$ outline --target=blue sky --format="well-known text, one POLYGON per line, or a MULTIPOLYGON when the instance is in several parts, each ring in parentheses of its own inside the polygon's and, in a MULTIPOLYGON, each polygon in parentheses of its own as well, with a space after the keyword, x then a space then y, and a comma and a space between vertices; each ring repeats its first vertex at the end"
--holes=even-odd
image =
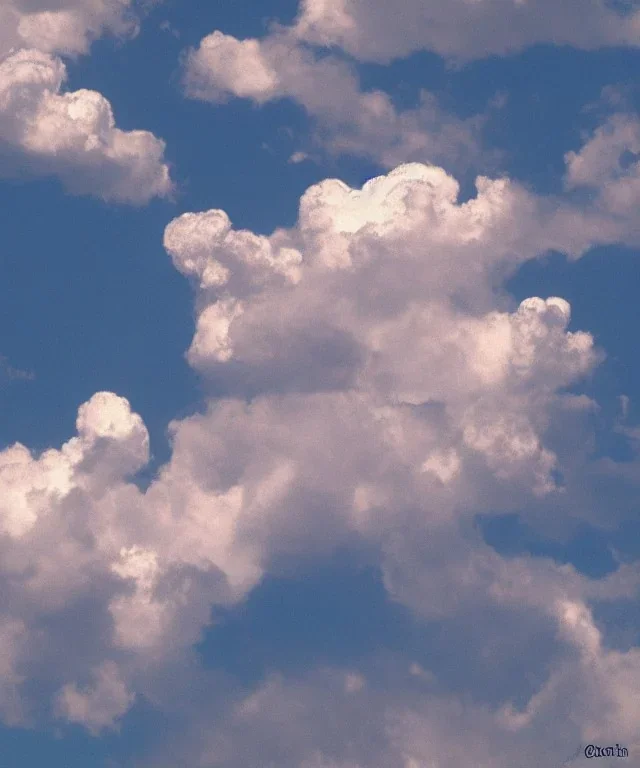
POLYGON ((638 758, 640 469, 638 326, 640 161, 640 7, 583 0, 453 2, 324 0, 177 2, 42 1, 40 14, 26 0, 11 0, 0 19, 0 390, 0 766, 135 768, 433 768, 559 765, 580 745, 621 743, 638 758))

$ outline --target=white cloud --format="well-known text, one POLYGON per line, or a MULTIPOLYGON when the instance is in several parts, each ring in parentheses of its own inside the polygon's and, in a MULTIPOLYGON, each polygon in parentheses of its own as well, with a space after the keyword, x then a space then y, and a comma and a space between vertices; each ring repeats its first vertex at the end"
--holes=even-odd
MULTIPOLYGON (((568 330, 570 307, 562 298, 530 298, 516 307, 501 290, 502 282, 523 262, 552 247, 579 255, 596 239, 626 236, 627 226, 616 219, 602 232, 592 211, 564 201, 539 199, 510 180, 478 179, 478 196, 460 205, 457 182, 440 169, 411 163, 354 190, 334 179, 314 186, 302 197, 297 225, 265 235, 235 230, 222 210, 181 216, 167 227, 164 243, 177 268, 194 282, 197 328, 188 358, 221 396, 210 400, 204 412, 170 424, 173 455, 144 492, 129 479, 149 459, 147 428, 124 399, 102 392, 79 408, 76 437, 36 458, 20 444, 0 452, 0 545, 2 617, 22 635, 19 655, 9 656, 4 675, 28 711, 30 693, 18 681, 47 661, 47 684, 58 715, 97 731, 119 720, 137 693, 165 706, 182 693, 162 680, 163 670, 178 668, 209 622, 212 607, 242 600, 283 557, 292 565, 358 540, 377 556, 388 592, 418 615, 447 628, 447 663, 434 670, 436 689, 427 711, 416 702, 379 696, 369 675, 351 669, 336 682, 346 708, 335 730, 322 728, 322 698, 316 687, 268 685, 234 709, 219 726, 197 726, 212 735, 204 763, 182 758, 177 764, 251 765, 271 748, 276 765, 358 765, 369 768, 425 762, 426 734, 469 733, 441 765, 470 766, 476 748, 491 768, 511 765, 518 748, 533 766, 540 758, 535 739, 553 722, 558 745, 617 719, 627 730, 636 713, 627 682, 636 680, 636 651, 616 655, 606 647, 606 633, 592 623, 593 604, 636 597, 640 573, 633 564, 598 582, 542 558, 503 558, 485 544, 473 523, 475 514, 542 509, 558 518, 580 517, 575 488, 585 484, 593 469, 584 453, 568 460, 566 446, 587 428, 585 406, 558 393, 591 372, 599 359, 590 334, 568 330), (91 606, 93 631, 76 640, 73 658, 46 650, 68 645, 74 622, 46 623, 82 600, 91 606), (383 752, 348 749, 350 729, 367 715, 376 700, 375 733, 384 734, 383 752), (598 674, 616 679, 616 689, 589 684, 586 659, 596 660, 598 674), (573 485, 563 488, 554 475, 568 463, 573 485), (569 426, 564 443, 552 437, 556 425, 569 426), (534 680, 512 680, 514 670, 530 670, 534 680), (574 719, 566 734, 559 728, 565 711, 574 719)), ((608 506, 593 502, 589 514, 608 517, 608 506)))
MULTIPOLYGON (((189 52, 186 65, 185 82, 187 94, 193 98, 216 102, 231 96, 249 99, 258 104, 287 97, 301 104, 316 124, 316 140, 334 154, 353 154, 368 157, 390 168, 402 162, 417 160, 465 162, 474 159, 478 150, 477 138, 483 122, 480 117, 464 120, 446 114, 431 94, 422 91, 417 108, 398 111, 387 94, 379 90, 363 91, 354 67, 333 56, 319 57, 285 33, 275 33, 262 40, 240 40, 217 31, 202 40, 198 48, 189 52)), ((302 157, 305 153, 296 152, 293 157, 302 157)))
MULTIPOLYGON (((247 534, 266 553, 325 551, 347 540, 354 530, 381 546, 388 589, 423 615, 451 615, 491 594, 499 601, 520 578, 538 585, 516 599, 539 606, 552 591, 582 595, 589 587, 565 570, 521 563, 509 568, 475 538, 463 546, 473 513, 511 510, 514 496, 524 508, 547 498, 549 514, 557 506, 570 515, 562 488, 557 488, 552 471, 563 468, 544 438, 552 420, 565 409, 580 416, 557 392, 588 373, 599 360, 589 334, 566 331, 571 309, 565 300, 532 298, 510 311, 495 309, 494 280, 508 276, 519 263, 551 247, 569 250, 576 256, 588 248, 590 211, 536 199, 511 182, 480 179, 478 197, 460 206, 456 183, 438 168, 405 166, 354 191, 336 180, 316 185, 303 196, 297 227, 265 237, 232 229, 221 211, 180 217, 166 229, 165 243, 176 265, 196 285, 197 330, 188 358, 220 391, 251 396, 250 406, 229 399, 176 427, 185 447, 196 444, 192 466, 221 489, 238 484, 245 489, 247 534), (413 554, 406 541, 424 541, 413 554)), ((631 588, 623 580, 609 585, 616 599, 631 588)), ((618 225, 613 238, 626 229, 618 225)))
POLYGON ((132 35, 137 29, 132 0, 36 0, 4 0, 0 12, 0 58, 14 49, 33 48, 44 52, 71 55, 86 53, 92 41, 106 32, 118 35, 132 35))
MULTIPOLYGON (((604 650, 589 611, 578 602, 559 602, 550 606, 549 629, 556 632, 557 644, 543 683, 521 708, 512 704, 489 705, 480 692, 451 691, 442 681, 442 671, 426 684, 409 673, 391 675, 364 689, 345 688, 340 670, 322 668, 297 677, 272 676, 213 720, 203 711, 195 712, 191 731, 180 736, 177 761, 215 768, 237 768, 248 765, 317 768, 476 768, 481 765, 487 768, 533 768, 541 764, 559 765, 576 753, 576 747, 592 743, 606 745, 617 742, 628 747, 632 756, 637 753, 637 703, 633 695, 640 667, 636 649, 623 653, 604 650)), ((510 647, 488 621, 465 625, 465 639, 450 638, 460 655, 480 644, 486 652, 494 643, 517 653, 515 643, 510 647)), ((526 646, 530 656, 520 656, 520 664, 532 672, 538 663, 536 643, 526 646)), ((515 616, 512 624, 499 629, 514 631, 522 644, 515 616)), ((475 663, 492 665, 491 655, 487 653, 475 663)), ((170 765, 158 758, 149 765, 170 765)), ((541 636, 533 623, 527 630, 541 636)))
POLYGON ((94 673, 95 682, 92 686, 84 690, 79 690, 75 684, 68 684, 63 687, 58 696, 57 703, 59 713, 70 722, 82 724, 93 734, 97 734, 104 728, 113 725, 116 720, 128 710, 133 701, 133 696, 127 691, 126 686, 120 677, 117 665, 107 662, 99 667, 94 673))
POLYGON ((454 0, 444 3, 439 0, 407 0, 394 4, 379 0, 301 0, 293 32, 298 38, 322 46, 338 46, 360 60, 385 62, 421 50, 428 50, 456 60, 469 60, 495 54, 505 55, 539 43, 547 43, 591 49, 607 46, 637 46, 640 42, 640 11, 631 7, 627 14, 600 0, 454 0))
POLYGON ((514 315, 493 310, 492 280, 515 269, 520 262, 552 247, 577 249, 571 229, 561 233, 544 205, 513 183, 480 178, 477 197, 462 205, 457 202, 458 184, 438 168, 407 164, 355 191, 335 180, 316 185, 302 197, 298 227, 288 233, 278 229, 270 238, 232 230, 222 211, 182 216, 167 227, 165 243, 178 269, 198 283, 197 330, 188 358, 197 368, 262 391, 273 389, 333 389, 346 380, 370 392, 412 403, 451 397, 458 387, 463 398, 504 386, 522 388, 533 371, 552 390, 592 363, 589 337, 563 333, 569 318, 568 304, 560 299, 527 301, 514 315), (290 376, 297 361, 288 357, 312 351, 315 358, 300 372, 307 384, 290 376), (549 359, 541 359, 537 344, 549 345, 549 359), (468 304, 470 311, 463 314, 453 308, 454 301, 468 304), (411 338, 412 354, 408 356, 401 340, 411 338), (566 363, 574 373, 561 370, 566 363))
MULTIPOLYGON (((493 55, 506 55, 543 42, 592 49, 608 46, 640 46, 640 10, 621 11, 603 0, 450 0, 403 0, 395 5, 382 0, 300 0, 298 16, 290 28, 275 24, 265 38, 241 40, 216 30, 186 55, 185 87, 188 97, 218 103, 231 96, 251 100, 258 105, 285 98, 295 101, 306 111, 314 124, 314 141, 330 153, 363 156, 386 168, 413 161, 443 164, 449 168, 478 167, 479 147, 489 109, 499 106, 499 100, 487 105, 486 112, 464 120, 444 111, 432 94, 422 90, 416 108, 397 109, 388 94, 380 90, 363 90, 356 68, 343 54, 361 61, 385 63, 421 50, 433 51, 457 63, 493 55)), ((308 156, 304 147, 293 151, 291 160, 308 156)), ((494 163, 498 156, 485 153, 484 162, 494 163)))
POLYGON ((0 453, 0 573, 4 586, 0 606, 6 631, 6 648, 1 644, 0 712, 7 722, 27 722, 35 705, 20 686, 44 666, 57 714, 96 732, 112 724, 128 709, 136 692, 143 690, 158 667, 191 647, 208 621, 212 602, 222 604, 244 595, 260 577, 259 554, 253 555, 251 544, 237 541, 237 521, 244 498, 240 488, 218 493, 193 477, 178 436, 172 460, 145 494, 127 480, 149 460, 149 437, 141 418, 132 412, 127 401, 110 393, 99 393, 79 408, 76 435, 57 450, 51 449, 36 457, 19 443, 0 453), (79 632, 73 621, 48 625, 48 617, 64 614, 79 603, 91 629, 79 632), (85 682, 90 673, 96 679, 89 685, 85 682), (73 655, 55 649, 73 648, 73 655))
POLYGON ((202 41, 197 51, 191 53, 191 59, 187 73, 189 93, 193 96, 214 100, 224 96, 225 90, 241 98, 251 98, 259 103, 267 101, 277 95, 280 78, 268 59, 259 41, 254 39, 241 41, 217 31, 202 41), (216 88, 216 79, 219 79, 221 87, 216 88))
POLYGON ((123 131, 117 128, 109 102, 97 92, 86 90, 63 93, 62 89, 66 76, 65 66, 59 59, 35 50, 21 50, 0 62, 0 155, 4 160, 4 174, 53 175, 59 178, 67 190, 76 194, 91 194, 106 200, 142 205, 157 196, 165 197, 171 193, 172 185, 168 167, 164 161, 164 143, 147 131, 123 131))
POLYGON ((630 235, 637 242, 640 235, 640 228, 634 215, 640 201, 640 118, 626 113, 615 113, 608 118, 604 124, 598 127, 590 138, 578 152, 570 152, 565 156, 566 164, 565 185, 570 190, 588 190, 597 195, 594 203, 597 209, 613 217, 618 217, 629 223, 630 235))
POLYGON ((174 188, 164 159, 165 143, 146 130, 124 131, 117 129, 110 104, 101 94, 85 89, 65 93, 66 67, 57 55, 72 56, 87 53, 92 41, 106 33, 129 37, 137 32, 137 21, 132 0, 8 0, 0 9, 0 157, 3 176, 56 176, 72 194, 89 194, 110 201, 140 205, 155 197, 168 197, 174 188))
POLYGON ((640 153, 640 121, 632 116, 618 113, 611 116, 604 125, 600 126, 579 152, 569 152, 566 156, 567 167, 566 182, 571 189, 582 186, 593 187, 601 187, 612 180, 622 176, 634 166, 632 160, 626 168, 622 167, 621 161, 625 151, 630 153, 632 158, 640 153))
MULTIPOLYGON (((567 331, 571 308, 562 298, 530 298, 512 311, 496 310, 494 286, 525 260, 554 247, 578 256, 595 242, 627 236, 627 224, 563 201, 538 199, 509 181, 478 180, 478 197, 458 205, 456 182, 439 169, 409 164, 354 190, 335 180, 316 185, 302 197, 298 225, 291 231, 276 230, 270 238, 230 229, 227 217, 215 211, 178 218, 166 230, 165 243, 177 267, 196 285, 196 333, 188 358, 221 392, 252 397, 248 407, 228 401, 180 426, 187 440, 204 446, 207 434, 226 435, 211 445, 210 461, 229 470, 229 480, 218 474, 220 484, 242 482, 237 456, 245 456, 244 476, 252 479, 247 498, 267 497, 259 507, 269 548, 297 546, 303 552, 317 538, 315 498, 341 540, 352 529, 386 542, 389 528, 418 525, 439 552, 455 544, 462 503, 467 517, 480 510, 509 510, 515 493, 524 507, 542 502, 568 510, 564 491, 556 486, 554 471, 563 468, 544 438, 554 417, 587 413, 556 393, 587 374, 599 360, 589 334, 567 331), (346 527, 340 511, 350 509, 346 527), (246 265, 256 265, 248 278, 246 265)), ((415 593, 423 596, 420 610, 442 612, 442 600, 453 596, 436 576, 445 565, 439 556, 415 593)), ((451 562, 446 579, 456 580, 455 595, 468 583, 468 573, 455 571, 469 554, 464 548, 451 562)), ((407 559, 403 546, 386 548, 390 571, 407 559)), ((477 568, 500 572, 499 561, 481 557, 477 568)))

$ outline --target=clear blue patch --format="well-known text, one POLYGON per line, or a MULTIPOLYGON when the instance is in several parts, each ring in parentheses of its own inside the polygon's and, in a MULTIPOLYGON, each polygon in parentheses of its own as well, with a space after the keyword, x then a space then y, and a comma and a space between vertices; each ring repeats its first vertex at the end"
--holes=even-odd
POLYGON ((601 578, 616 570, 618 566, 611 552, 611 538, 585 524, 567 543, 560 543, 542 539, 515 514, 494 516, 478 516, 477 521, 485 541, 503 556, 512 557, 524 555, 551 558, 563 564, 571 564, 579 571, 592 578, 601 578))

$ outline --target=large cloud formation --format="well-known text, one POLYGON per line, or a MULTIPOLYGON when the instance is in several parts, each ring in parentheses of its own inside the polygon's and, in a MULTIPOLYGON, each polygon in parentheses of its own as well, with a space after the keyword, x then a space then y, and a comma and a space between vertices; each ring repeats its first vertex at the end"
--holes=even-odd
MULTIPOLYGON (((19 444, 0 453, 2 715, 7 723, 58 717, 96 732, 117 722, 141 694, 159 707, 188 706, 189 692, 176 681, 195 679, 192 649, 210 619, 211 607, 237 603, 284 560, 293 566, 359 542, 376 558, 387 592, 440 634, 425 633, 425 651, 443 662, 427 671, 406 657, 405 674, 378 688, 361 670, 310 669, 305 679, 269 679, 249 695, 236 691, 214 718, 210 702, 193 712, 194 733, 186 734, 181 754, 154 758, 153 766, 184 764, 232 767, 273 764, 290 768, 347 768, 512 766, 529 768, 569 754, 580 741, 614 739, 632 746, 637 738, 639 658, 635 646, 613 651, 594 611, 638 598, 640 571, 630 562, 600 581, 540 557, 503 558, 483 541, 474 516, 520 509, 536 525, 541 510, 561 522, 582 517, 611 523, 602 491, 582 510, 580 492, 588 478, 606 470, 579 451, 595 403, 567 392, 596 366, 600 356, 589 333, 569 330, 570 306, 562 298, 530 298, 515 307, 500 287, 518 265, 553 247, 577 257, 595 243, 634 235, 600 200, 586 210, 568 201, 539 199, 511 181, 479 178, 477 197, 460 204, 457 182, 439 168, 410 163, 355 190, 336 180, 324 181, 303 194, 297 226, 265 236, 234 229, 223 210, 185 214, 167 226, 164 243, 177 268, 194 283, 197 329, 187 357, 215 391, 204 412, 171 424, 173 455, 145 491, 131 480, 150 456, 147 429, 126 400, 109 393, 97 393, 78 413, 76 438, 37 457, 19 444), (80 619, 88 629, 75 639, 73 658, 60 653, 80 619), (37 702, 28 682, 38 680, 37 702)), ((624 471, 638 485, 637 461, 624 471)))
POLYGON ((110 103, 99 93, 84 89, 69 93, 62 90, 67 76, 66 66, 57 54, 66 55, 85 53, 91 41, 105 31, 123 35, 136 29, 127 0, 84 0, 84 2, 21 2, 5 4, 0 11, 0 157, 3 176, 56 176, 72 194, 88 194, 110 201, 140 205, 155 197, 168 197, 173 189, 168 166, 164 159, 165 143, 147 131, 123 131, 117 128, 110 103))

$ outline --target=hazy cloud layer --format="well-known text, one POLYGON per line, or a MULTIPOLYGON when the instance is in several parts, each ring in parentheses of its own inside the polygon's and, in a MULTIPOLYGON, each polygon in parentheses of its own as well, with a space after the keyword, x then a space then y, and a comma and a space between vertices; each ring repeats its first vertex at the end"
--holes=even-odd
POLYGON ((492 55, 505 55, 539 43, 573 46, 584 49, 594 49, 606 46, 637 46, 640 42, 640 11, 634 2, 608 2, 601 0, 453 0, 444 4, 438 0, 404 0, 392 5, 382 0, 301 0, 293 32, 297 38, 322 46, 338 46, 359 60, 385 62, 421 50, 428 50, 460 62, 492 55))

